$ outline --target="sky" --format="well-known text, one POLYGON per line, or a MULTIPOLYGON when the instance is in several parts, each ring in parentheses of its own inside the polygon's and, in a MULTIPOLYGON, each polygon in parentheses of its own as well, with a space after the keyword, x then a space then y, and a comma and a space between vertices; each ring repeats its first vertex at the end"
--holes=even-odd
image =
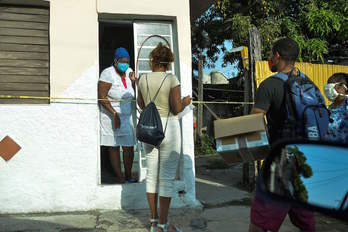
POLYGON ((307 179, 303 178, 302 179, 307 189, 309 196, 309 202, 315 205, 320 205, 332 208, 338 207, 348 190, 348 149, 323 145, 304 144, 299 146, 299 149, 304 153, 307 159, 307 163, 312 167, 313 176, 307 179))
MULTIPOLYGON (((219 71, 223 73, 227 78, 232 78, 238 75, 238 70, 233 65, 229 64, 225 67, 222 67, 223 63, 223 59, 224 53, 220 51, 219 55, 218 53, 219 58, 218 59, 215 63, 215 68, 210 68, 204 67, 203 71, 204 73, 209 75, 212 71, 219 71)), ((233 48, 233 44, 232 41, 228 40, 227 39, 224 43, 224 47, 225 46, 227 51, 231 50, 233 48)))
MULTIPOLYGON (((221 52, 221 46, 219 46, 220 50, 220 53, 218 54, 219 58, 218 59, 215 63, 215 67, 213 68, 204 67, 203 69, 203 73, 208 75, 213 71, 219 71, 223 73, 228 79, 231 78, 236 77, 238 74, 238 69, 232 65, 230 64, 226 65, 226 67, 223 67, 223 58, 224 54, 225 53, 221 52)), ((231 50, 233 48, 233 44, 232 40, 225 40, 224 43, 224 45, 227 51, 231 50)), ((196 76, 198 76, 198 72, 196 69, 194 72, 195 77, 196 76)), ((209 14, 211 9, 208 9, 205 13, 205 14, 209 14)), ((201 19, 197 19, 198 21, 201 19)), ((203 53, 205 53, 204 50, 203 53)))

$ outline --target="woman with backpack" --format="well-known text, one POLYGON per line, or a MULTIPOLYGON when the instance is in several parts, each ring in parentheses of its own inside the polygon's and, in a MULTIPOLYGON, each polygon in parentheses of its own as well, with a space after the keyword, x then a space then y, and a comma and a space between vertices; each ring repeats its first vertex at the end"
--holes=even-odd
POLYGON ((324 90, 326 96, 332 103, 328 108, 330 112, 330 116, 331 120, 329 124, 328 131, 328 140, 347 144, 348 142, 348 87, 347 89, 348 73, 335 73, 328 79, 328 83, 325 85, 324 90))
POLYGON ((181 231, 176 226, 168 224, 167 217, 171 199, 174 192, 174 181, 179 163, 181 144, 181 136, 179 120, 176 115, 182 111, 186 106, 190 104, 191 100, 190 96, 187 96, 182 99, 180 89, 180 83, 177 76, 165 73, 169 70, 171 64, 174 60, 174 55, 170 49, 160 43, 150 54, 150 65, 152 72, 141 76, 138 82, 138 104, 143 110, 150 102, 154 102, 158 110, 162 123, 165 127, 164 132, 165 136, 161 144, 157 147, 144 143, 144 148, 147 160, 147 167, 146 186, 147 198, 151 214, 151 232, 181 231), (159 218, 157 210, 158 195, 159 197, 159 218))

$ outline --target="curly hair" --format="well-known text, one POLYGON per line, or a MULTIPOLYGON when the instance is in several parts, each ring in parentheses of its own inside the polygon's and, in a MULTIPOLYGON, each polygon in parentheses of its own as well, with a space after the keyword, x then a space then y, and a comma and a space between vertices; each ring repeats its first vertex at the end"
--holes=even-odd
POLYGON ((161 43, 159 43, 156 47, 156 48, 152 50, 149 56, 150 62, 156 67, 163 67, 167 70, 172 62, 174 61, 174 55, 171 50, 171 49, 161 43))

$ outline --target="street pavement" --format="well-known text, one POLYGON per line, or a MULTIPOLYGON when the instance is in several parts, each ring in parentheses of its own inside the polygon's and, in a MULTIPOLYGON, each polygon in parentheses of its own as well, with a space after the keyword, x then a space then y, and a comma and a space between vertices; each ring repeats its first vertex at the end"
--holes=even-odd
MULTIPOLYGON (((41 231, 54 232, 102 232, 106 231, 135 232, 149 231, 148 214, 147 210, 126 211, 122 210, 114 211, 99 211, 75 213, 53 214, 27 215, 10 215, 0 217, 0 231, 12 232, 16 231, 27 232, 41 231)), ((204 210, 186 209, 172 209, 170 215, 171 222, 180 227, 183 231, 187 232, 204 231, 208 232, 219 231, 247 231, 249 220, 249 207, 245 206, 228 206, 226 207, 212 208, 204 210)), ((291 226, 286 225, 286 228, 280 231, 294 231, 291 226)))
MULTIPOLYGON (((213 232, 217 231, 226 232, 243 232, 248 231, 250 208, 250 203, 252 198, 252 194, 237 187, 241 178, 241 166, 237 165, 228 169, 216 170, 211 170, 204 168, 204 164, 200 165, 198 160, 196 184, 197 198, 202 202, 202 207, 194 209, 171 209, 169 219, 172 223, 179 226, 185 232, 213 232)), ((109 232, 113 231, 126 232, 142 232, 149 231, 148 210, 124 210, 106 211, 100 210, 85 212, 46 214, 4 215, 0 215, 0 231, 13 232, 42 232, 109 232)), ((317 231, 348 231, 348 225, 330 218, 324 217, 319 214, 316 218, 317 222, 317 231)), ((280 232, 289 232, 298 231, 287 218, 281 227, 280 232)))

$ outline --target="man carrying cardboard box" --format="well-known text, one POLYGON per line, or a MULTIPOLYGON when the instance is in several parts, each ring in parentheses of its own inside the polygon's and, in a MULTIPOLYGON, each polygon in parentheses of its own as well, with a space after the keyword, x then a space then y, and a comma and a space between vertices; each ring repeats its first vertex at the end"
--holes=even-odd
MULTIPOLYGON (((288 214, 293 224, 303 231, 315 231, 315 224, 313 212, 300 208, 295 207, 287 203, 278 202, 263 194, 260 188, 259 180, 256 187, 256 191, 251 208, 250 220, 251 222, 249 230, 250 232, 269 231, 278 231, 287 214, 288 214)), ((286 83, 282 80, 272 76, 262 82, 257 91, 255 104, 251 114, 261 113, 266 114, 268 123, 269 140, 271 144, 275 142, 279 139, 279 131, 284 127, 285 109, 284 99, 285 95, 284 84, 286 83)), ((299 53, 299 49, 298 44, 293 40, 286 37, 275 42, 270 53, 269 62, 269 67, 272 72, 278 72, 278 74, 288 75, 295 70, 294 65, 299 53)))

